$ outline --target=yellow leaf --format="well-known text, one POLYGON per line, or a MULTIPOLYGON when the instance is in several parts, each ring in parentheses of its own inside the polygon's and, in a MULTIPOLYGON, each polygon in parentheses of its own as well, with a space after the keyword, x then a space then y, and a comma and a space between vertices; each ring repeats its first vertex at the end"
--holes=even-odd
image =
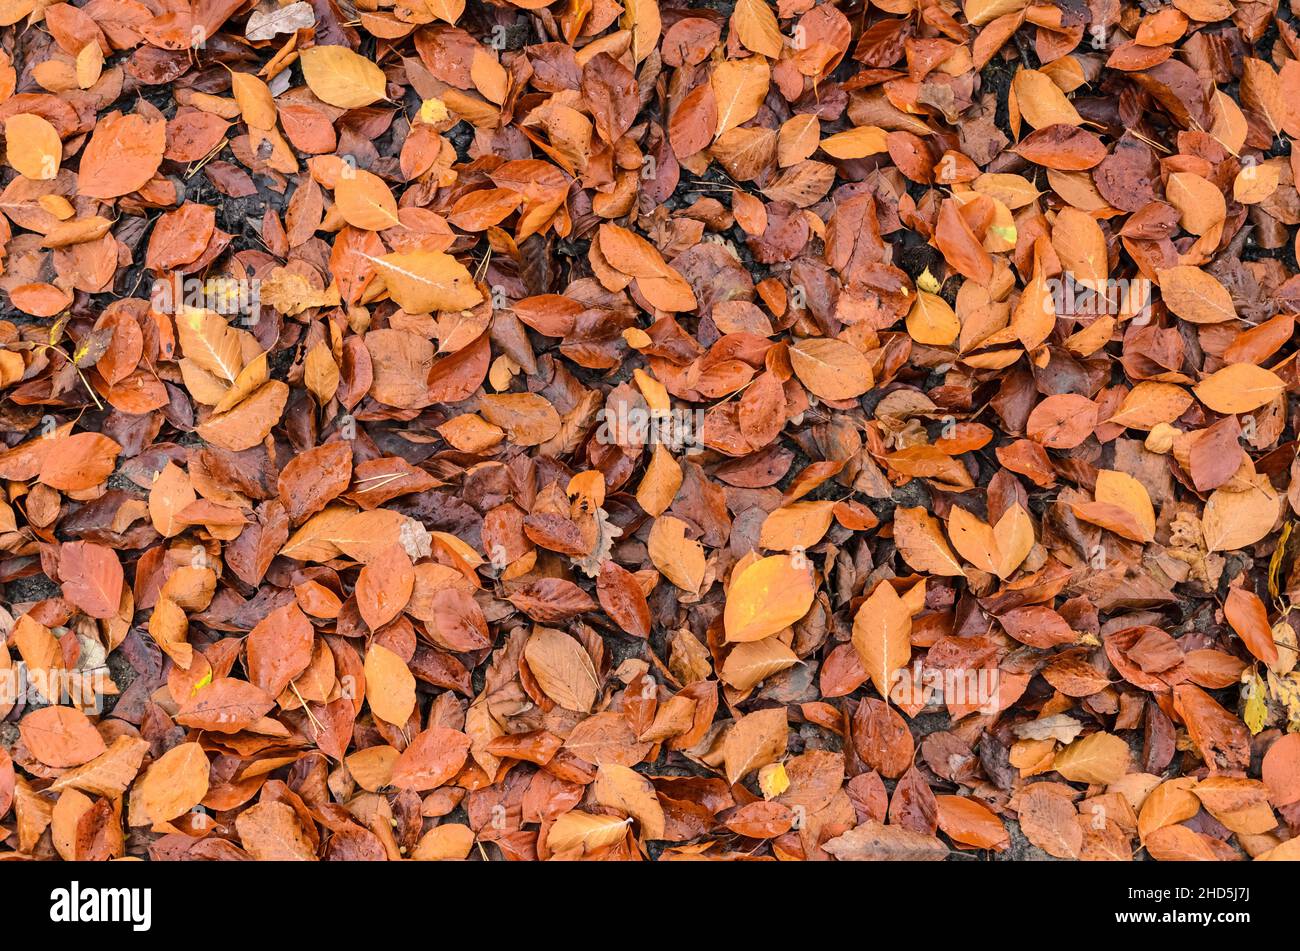
POLYGON ((905 602, 887 581, 882 581, 859 609, 854 620, 852 642, 862 664, 882 698, 888 699, 896 672, 907 665, 911 657, 911 615, 905 602))
POLYGON ((724 626, 727 641, 734 643, 759 640, 781 631, 801 619, 812 605, 815 591, 811 567, 801 557, 802 566, 796 566, 794 556, 776 555, 757 560, 742 570, 731 582, 724 612, 724 626))
POLYGON ((1264 729, 1267 723, 1267 711, 1266 692, 1263 680, 1257 674, 1253 674, 1244 691, 1246 697, 1246 701, 1243 713, 1243 718, 1252 735, 1257 735, 1264 729))
POLYGON ((376 266, 387 286, 391 297, 408 313, 419 314, 445 310, 461 310, 475 306, 483 300, 467 269, 451 256, 441 252, 415 250, 396 252, 376 258, 367 256, 376 266))
POLYGON ((580 848, 584 853, 615 844, 626 836, 630 819, 604 815, 596 815, 575 809, 560 816, 549 829, 546 838, 546 844, 552 852, 567 852, 580 848))
POLYGON ((1097 472, 1095 495, 1096 501, 1116 505, 1133 515, 1142 531, 1142 540, 1149 541, 1155 536, 1155 516, 1152 503, 1145 487, 1137 480, 1128 474, 1114 470, 1101 469, 1097 472))
POLYGON ((1216 412, 1230 414, 1249 412, 1270 402, 1285 390, 1285 383, 1272 371, 1247 363, 1231 364, 1212 374, 1192 388, 1202 403, 1216 412))
POLYGON ((862 126, 832 135, 821 142, 821 149, 836 159, 848 159, 863 158, 887 151, 886 134, 883 129, 873 126, 862 126))
POLYGON ((1083 120, 1075 108, 1055 82, 1045 73, 1030 69, 1021 69, 1013 78, 1012 89, 1019 109, 1026 122, 1035 129, 1057 124, 1079 126, 1083 120))
POLYGON ((1068 781, 1093 784, 1108 785, 1116 781, 1126 773, 1131 759, 1131 754, 1127 743, 1119 737, 1108 733, 1098 732, 1076 741, 1056 755, 1052 767, 1068 781))
POLYGON ((57 177, 62 158, 62 145, 58 132, 46 119, 34 114, 22 113, 5 118, 6 156, 8 163, 25 177, 34 180, 51 180, 57 177))
POLYGON ((300 51, 300 62, 306 81, 313 94, 326 103, 345 109, 353 109, 363 107, 385 98, 386 79, 382 70, 370 58, 362 56, 343 46, 330 45, 313 47, 300 51))
POLYGON ((376 175, 362 169, 353 169, 349 166, 336 182, 335 199, 338 210, 348 224, 360 229, 374 231, 383 230, 400 224, 396 202, 386 183, 376 175))
POLYGON ((964 508, 954 505, 949 512, 948 533, 954 547, 965 559, 977 568, 991 574, 996 574, 999 566, 1000 556, 995 536, 992 528, 964 508))
POLYGON ((956 340, 962 327, 952 307, 941 297, 923 290, 919 290, 907 316, 906 323, 908 334, 918 343, 934 346, 948 346, 956 340))
POLYGON ((450 114, 444 101, 438 98, 424 99, 418 112, 419 121, 430 124, 437 124, 447 119, 450 114))
POLYGON ((927 267, 923 270, 922 274, 918 276, 916 283, 918 288, 923 291, 934 294, 938 293, 942 286, 939 281, 935 278, 927 267))
POLYGON ((770 800, 782 795, 790 786, 790 780, 783 764, 778 762, 763 767, 759 772, 758 780, 760 789, 765 799, 770 800))
POLYGON ((199 690, 212 682, 213 678, 211 666, 206 672, 192 687, 190 697, 194 696, 199 690))
POLYGON ((738 0, 733 12, 731 22, 741 43, 748 49, 774 60, 779 59, 783 48, 784 40, 775 15, 765 0, 738 0))
POLYGON ((753 118, 757 113, 768 91, 770 80, 770 68, 767 62, 755 56, 745 60, 725 60, 715 67, 710 80, 714 91, 717 105, 717 122, 715 138, 753 118))

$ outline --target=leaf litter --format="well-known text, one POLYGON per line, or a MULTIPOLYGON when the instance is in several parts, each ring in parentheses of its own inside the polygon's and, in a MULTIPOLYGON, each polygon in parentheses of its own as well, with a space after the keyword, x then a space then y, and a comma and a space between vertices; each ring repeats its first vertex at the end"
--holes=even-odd
POLYGON ((963 856, 1100 860, 1300 858, 1300 654, 1296 346, 1300 41, 1294 8, 1271 2, 1032 3, 1021 0, 747 0, 695 9, 656 0, 344 5, 202 2, 181 13, 115 0, 52 4, 15 0, 0 10, 0 432, 0 676, 0 853, 35 859, 613 859, 940 860, 963 856))

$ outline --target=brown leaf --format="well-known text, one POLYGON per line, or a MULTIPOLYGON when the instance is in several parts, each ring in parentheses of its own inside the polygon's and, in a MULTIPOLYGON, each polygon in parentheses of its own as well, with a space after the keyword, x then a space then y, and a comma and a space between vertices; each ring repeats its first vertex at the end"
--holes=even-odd
POLYGON ((103 546, 85 542, 75 542, 61 545, 59 560, 59 572, 62 579, 62 590, 65 597, 89 616, 97 618, 110 618, 117 614, 121 601, 124 577, 121 564, 115 552, 103 546))
POLYGON ((524 649, 524 656, 533 675, 546 696, 565 709, 584 713, 590 711, 598 695, 600 682, 590 657, 580 644, 567 634, 551 628, 537 627, 530 636, 524 649))
POLYGON ((644 593, 634 575, 610 560, 602 564, 597 583, 597 592, 601 606, 623 631, 635 637, 648 638, 651 631, 651 617, 644 593))
POLYGON ((235 828, 243 846, 254 859, 261 861, 314 861, 316 856, 292 806, 284 802, 262 801, 239 813, 235 821, 235 828))
POLYGON ((165 146, 166 128, 162 119, 151 120, 139 114, 109 116, 99 121, 82 153, 77 182, 78 192, 83 196, 100 199, 116 198, 142 189, 156 173, 162 160, 165 146))
POLYGON ((23 742, 35 757, 48 766, 62 768, 81 766, 107 750, 104 741, 84 713, 69 707, 51 706, 28 714, 20 722, 19 727, 23 742))
POLYGON ((460 771, 468 756, 470 740, 463 732, 440 726, 433 726, 413 737, 411 742, 398 758, 393 767, 391 784, 399 788, 421 792, 441 787, 460 771))
POLYGON ((1278 662, 1278 649, 1273 639, 1272 628, 1268 621, 1266 608, 1256 594, 1239 587, 1231 587, 1224 603, 1224 615, 1226 619, 1251 652, 1267 665, 1272 666, 1278 662))
POLYGON ((811 568, 804 557, 777 555, 757 560, 745 567, 732 580, 728 593, 724 617, 726 636, 731 643, 760 640, 787 628, 805 615, 812 604, 814 596, 811 568))
POLYGON ((314 633, 310 621, 296 603, 291 603, 273 611, 255 625, 246 640, 248 674, 251 681, 271 697, 279 696, 293 679, 303 672, 311 661, 314 633))
POLYGON ((886 825, 873 821, 868 821, 823 844, 824 849, 841 861, 943 861, 949 854, 948 848, 935 836, 918 833, 896 825, 886 825))
POLYGON ((223 733, 236 733, 253 725, 274 706, 273 694, 251 683, 229 677, 215 679, 194 691, 182 705, 176 716, 177 722, 186 726, 223 733))

